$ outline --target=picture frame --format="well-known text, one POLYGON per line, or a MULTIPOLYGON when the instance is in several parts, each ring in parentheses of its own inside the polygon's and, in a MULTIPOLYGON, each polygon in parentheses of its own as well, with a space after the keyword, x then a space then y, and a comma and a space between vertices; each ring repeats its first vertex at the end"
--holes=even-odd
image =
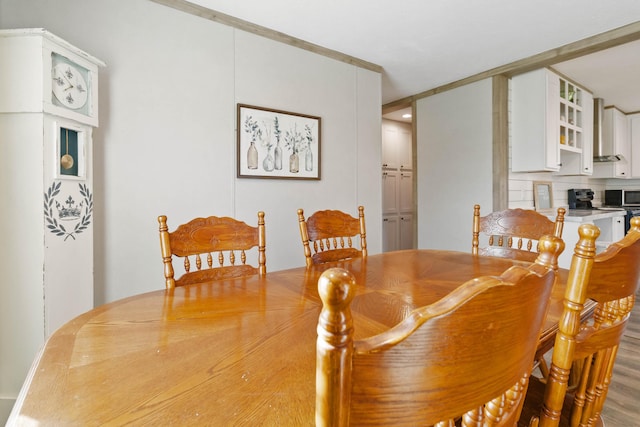
POLYGON ((534 207, 536 211, 540 211, 549 210, 554 207, 553 198, 553 193, 552 182, 548 181, 534 181, 533 185, 534 207))
POLYGON ((310 180, 321 180, 321 117, 238 103, 237 108, 237 178, 264 178, 310 180))

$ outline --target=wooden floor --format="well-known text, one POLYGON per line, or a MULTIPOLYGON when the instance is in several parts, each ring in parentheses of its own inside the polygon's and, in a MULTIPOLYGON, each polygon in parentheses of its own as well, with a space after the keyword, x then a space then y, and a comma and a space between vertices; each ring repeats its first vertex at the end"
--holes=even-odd
POLYGON ((640 427, 640 294, 639 292, 631 317, 619 348, 612 380, 603 411, 602 416, 606 427, 640 427))

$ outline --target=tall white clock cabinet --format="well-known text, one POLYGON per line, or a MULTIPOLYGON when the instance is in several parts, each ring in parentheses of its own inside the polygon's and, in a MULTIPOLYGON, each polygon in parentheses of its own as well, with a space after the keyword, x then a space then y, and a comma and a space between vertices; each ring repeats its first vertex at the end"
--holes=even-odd
POLYGON ((63 324, 93 307, 93 196, 92 131, 98 124, 98 70, 104 63, 44 29, 0 30, 0 184, 2 203, 0 219, 0 234, 3 248, 0 264, 1 279, 0 292, 0 411, 5 409, 16 398, 33 360, 49 335, 63 324))

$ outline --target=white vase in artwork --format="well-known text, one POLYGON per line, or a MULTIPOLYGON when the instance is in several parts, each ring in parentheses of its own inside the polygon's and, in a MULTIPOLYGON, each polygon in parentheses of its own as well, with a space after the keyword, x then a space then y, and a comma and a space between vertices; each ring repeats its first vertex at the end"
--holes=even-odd
POLYGON ((312 152, 310 148, 307 148, 305 152, 305 170, 308 171, 312 171, 313 169, 313 156, 312 152))
POLYGON ((279 140, 278 143, 275 148, 274 153, 274 168, 277 170, 282 170, 282 148, 280 147, 279 140))
POLYGON ((274 170, 274 158, 271 152, 271 151, 270 147, 266 156, 263 161, 263 168, 266 172, 270 172, 274 170))
POLYGON ((290 155, 289 162, 289 169, 291 173, 298 173, 299 171, 299 158, 298 154, 294 152, 290 155))
POLYGON ((252 141, 249 148, 248 147, 247 156, 247 165, 248 169, 257 169, 258 167, 258 153, 254 142, 252 141))

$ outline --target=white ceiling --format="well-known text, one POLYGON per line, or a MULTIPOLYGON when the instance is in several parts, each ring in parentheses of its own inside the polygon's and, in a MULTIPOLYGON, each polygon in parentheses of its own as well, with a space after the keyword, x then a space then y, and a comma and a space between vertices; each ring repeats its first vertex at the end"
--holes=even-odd
POLYGON ((412 116, 408 117, 404 116, 408 114, 411 115, 412 112, 411 107, 409 107, 383 114, 383 118, 391 120, 409 123, 413 122, 412 121, 412 116))
MULTIPOLYGON (((405 0, 393 3, 383 0, 325 0, 321 1, 279 0, 260 1, 256 0, 190 0, 196 4, 383 67, 382 82, 382 100, 384 104, 429 90, 509 63, 635 22, 640 20, 640 0, 617 0, 613 2, 598 0, 489 0, 479 1, 457 0, 405 0)), ((640 74, 640 50, 633 54, 623 54, 622 58, 612 59, 608 51, 590 55, 598 60, 595 65, 587 58, 580 58, 553 67, 596 92, 596 96, 604 97, 607 104, 619 103, 623 111, 640 111, 640 95, 632 95, 630 89, 639 86, 637 78, 640 74), (622 85, 624 78, 615 73, 635 77, 634 86, 622 85), (632 101, 623 97, 631 94, 632 101)), ((633 43, 634 49, 640 49, 640 43, 633 43)))
POLYGON ((606 105, 614 105, 626 113, 636 112, 640 111, 640 40, 639 40, 592 54, 554 65, 553 68, 593 91, 595 97, 603 98, 606 105))

